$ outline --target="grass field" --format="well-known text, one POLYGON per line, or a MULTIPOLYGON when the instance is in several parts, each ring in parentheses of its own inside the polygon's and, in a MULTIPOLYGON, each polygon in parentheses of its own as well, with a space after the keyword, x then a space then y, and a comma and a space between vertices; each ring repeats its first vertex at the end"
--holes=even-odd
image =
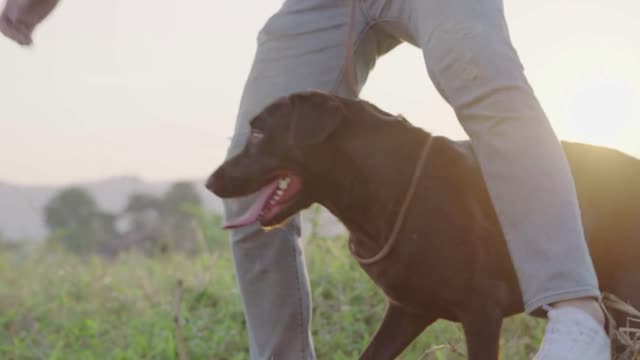
MULTIPOLYGON (((115 260, 97 258, 80 258, 60 252, 42 249, 30 252, 7 251, 0 253, 0 359, 177 359, 180 343, 184 346, 188 359, 248 359, 246 333, 229 250, 223 244, 218 251, 194 257, 178 254, 153 259, 134 254, 124 255, 115 260), (183 341, 177 341, 174 313, 179 313, 183 341), (179 311, 174 310, 178 292, 182 295, 179 311), (178 290, 177 280, 183 281, 183 291, 178 290)), ((314 299, 313 332, 318 359, 354 359, 365 346, 382 316, 384 308, 384 298, 349 256, 344 239, 327 239, 313 238, 305 246, 314 299)), ((442 321, 431 326, 403 355, 401 359, 463 359, 465 350, 461 330, 457 325, 442 321)), ((503 327, 502 346, 502 359, 530 359, 542 336, 542 322, 521 315, 507 321, 503 327)))

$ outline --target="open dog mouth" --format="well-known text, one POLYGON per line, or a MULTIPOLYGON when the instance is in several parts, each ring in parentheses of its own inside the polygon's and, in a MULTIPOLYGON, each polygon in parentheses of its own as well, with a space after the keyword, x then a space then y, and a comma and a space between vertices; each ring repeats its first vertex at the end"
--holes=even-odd
POLYGON ((288 172, 287 174, 279 175, 273 180, 261 188, 257 193, 254 203, 249 207, 247 211, 234 218, 228 219, 224 226, 225 229, 232 229, 248 225, 258 221, 264 226, 272 226, 277 225, 279 217, 283 221, 287 219, 282 217, 283 212, 295 201, 296 196, 300 191, 302 187, 301 179, 297 176, 288 172))

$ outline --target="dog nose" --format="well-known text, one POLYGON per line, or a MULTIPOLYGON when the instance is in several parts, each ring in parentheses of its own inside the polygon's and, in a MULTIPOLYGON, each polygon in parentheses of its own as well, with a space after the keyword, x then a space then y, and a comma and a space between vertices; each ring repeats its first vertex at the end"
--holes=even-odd
POLYGON ((206 182, 205 187, 210 191, 215 193, 216 183, 216 178, 215 173, 214 173, 210 175, 206 182))

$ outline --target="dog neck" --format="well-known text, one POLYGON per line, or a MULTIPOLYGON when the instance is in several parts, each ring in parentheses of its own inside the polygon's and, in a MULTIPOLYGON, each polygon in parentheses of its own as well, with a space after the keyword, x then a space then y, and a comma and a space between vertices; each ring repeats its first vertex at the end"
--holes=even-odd
POLYGON ((329 181, 325 182, 327 186, 326 197, 319 202, 332 212, 345 225, 352 235, 352 242, 361 256, 370 256, 376 254, 384 245, 389 237, 410 184, 420 151, 429 135, 419 129, 408 126, 398 126, 397 133, 390 136, 386 136, 374 145, 360 146, 356 143, 350 143, 336 162, 336 172, 329 181))

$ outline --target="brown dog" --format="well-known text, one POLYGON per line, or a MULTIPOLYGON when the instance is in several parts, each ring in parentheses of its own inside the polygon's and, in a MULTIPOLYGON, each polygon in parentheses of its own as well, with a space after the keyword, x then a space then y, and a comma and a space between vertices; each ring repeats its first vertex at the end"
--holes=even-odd
MULTIPOLYGON (((265 227, 275 226, 315 202, 322 204, 341 220, 349 230, 354 251, 362 257, 375 256, 387 242, 408 188, 421 150, 431 135, 363 101, 346 99, 319 92, 304 92, 280 99, 266 108, 251 121, 252 132, 243 151, 223 164, 208 180, 207 187, 221 197, 237 197, 257 192, 256 202, 243 216, 229 221, 228 227, 237 227, 258 221, 265 227)), ((523 311, 520 290, 502 232, 476 160, 468 142, 455 142, 442 137, 433 137, 427 161, 421 169, 419 182, 395 244, 388 255, 379 261, 362 267, 388 297, 389 303, 383 322, 362 356, 367 359, 392 359, 431 323, 440 318, 461 322, 465 332, 470 360, 498 359, 498 344, 502 318, 523 311)), ((640 161, 614 150, 576 143, 563 143, 576 183, 587 238, 602 290, 613 293, 635 306, 640 306, 640 263, 637 257, 640 252, 640 161)))

